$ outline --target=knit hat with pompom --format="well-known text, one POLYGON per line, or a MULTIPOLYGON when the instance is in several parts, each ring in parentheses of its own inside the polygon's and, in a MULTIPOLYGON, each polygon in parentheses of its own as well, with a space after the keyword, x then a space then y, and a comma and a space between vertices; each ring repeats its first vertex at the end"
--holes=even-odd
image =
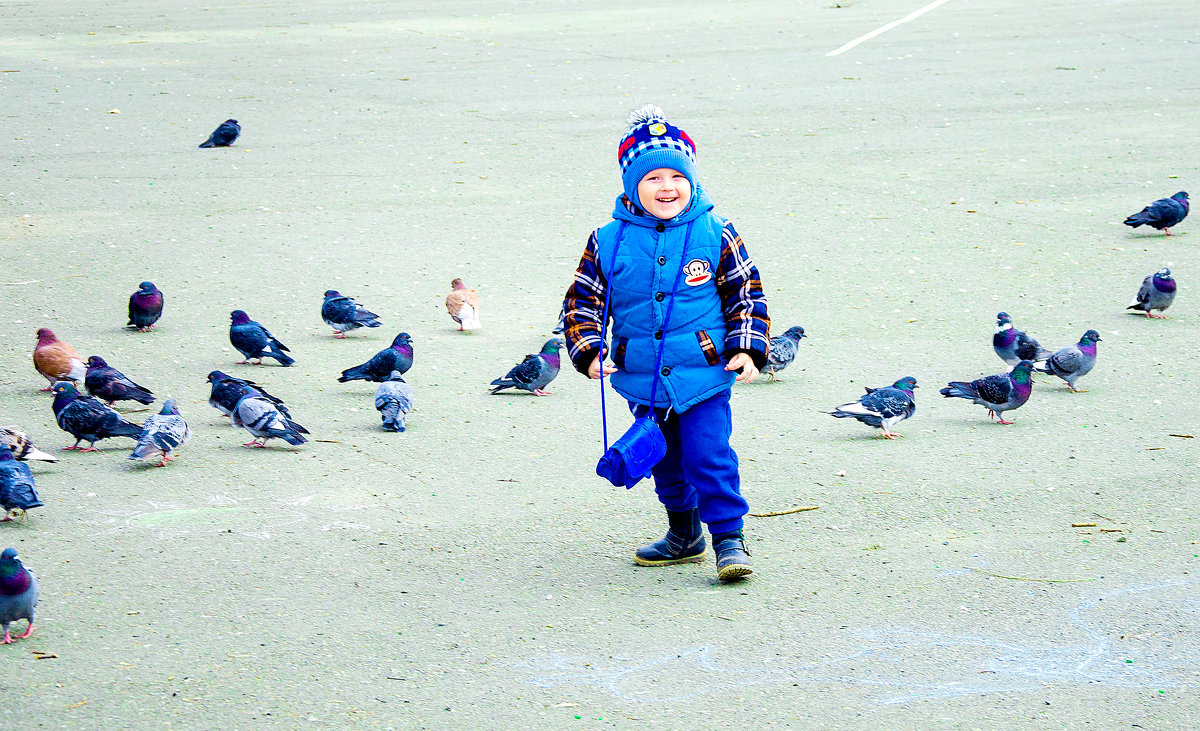
POLYGON ((668 122, 662 109, 650 103, 631 112, 627 120, 628 130, 619 145, 618 156, 621 169, 623 187, 626 197, 635 204, 638 200, 637 191, 638 184, 648 172, 661 168, 668 168, 681 172, 687 179, 694 190, 696 186, 696 146, 686 132, 668 122))

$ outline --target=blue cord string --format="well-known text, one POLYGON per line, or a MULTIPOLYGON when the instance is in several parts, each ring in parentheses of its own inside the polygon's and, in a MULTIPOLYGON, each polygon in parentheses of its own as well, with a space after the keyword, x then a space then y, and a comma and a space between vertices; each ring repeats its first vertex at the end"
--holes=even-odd
MULTIPOLYGON (((601 337, 599 357, 602 418, 602 428, 604 451, 608 451, 609 445, 608 440, 603 366, 611 289, 611 276, 615 268, 616 257, 627 223, 622 221, 617 233, 609 268, 605 274, 606 286, 601 328, 601 337)), ((661 328, 663 334, 657 351, 651 389, 649 415, 657 421, 655 417, 656 394, 665 346, 668 325, 679 284, 682 278, 683 267, 686 263, 686 256, 690 243, 690 236, 694 221, 687 223, 681 259, 661 328)))

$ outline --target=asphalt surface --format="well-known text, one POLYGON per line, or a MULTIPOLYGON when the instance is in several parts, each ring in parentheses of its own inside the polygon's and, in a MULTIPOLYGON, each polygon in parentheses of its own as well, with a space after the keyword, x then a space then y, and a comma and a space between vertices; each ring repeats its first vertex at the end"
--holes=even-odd
POLYGON ((0 650, 0 726, 85 728, 558 728, 562 727, 1049 728, 1190 728, 1199 709, 1196 497, 1195 220, 1184 221, 1173 238, 1120 223, 1151 200, 1195 187, 1199 48, 1191 3, 952 1, 837 56, 825 54, 920 7, 920 0, 595 5, 581 2, 210 4, 135 1, 117 4, 6 3, 0 35, 6 175, 0 185, 2 415, 50 451, 67 444, 29 360, 37 327, 49 326, 86 356, 96 354, 180 407, 196 435, 179 460, 161 471, 127 462, 128 439, 34 469, 45 506, 0 532, 38 574, 44 590, 35 635, 0 650), (619 186, 615 150, 627 110, 652 100, 697 141, 701 179, 761 268, 777 332, 801 323, 810 335, 781 381, 735 388, 735 442, 752 511, 818 510, 747 520, 756 576, 721 587, 711 562, 660 570, 633 567, 629 552, 665 528, 650 486, 617 491, 591 473, 600 452, 597 384, 565 371, 547 397, 487 395, 485 386, 546 340, 588 233, 606 221, 619 186), (990 423, 981 407, 937 396, 939 386, 1000 371, 989 341, 997 310, 1052 348, 1075 342, 1088 327, 1101 332, 1099 364, 1076 395, 1044 375, 1011 427, 990 423), (316 441, 253 451, 206 402, 212 368, 256 379, 285 400, 316 441), (381 432, 370 383, 336 384, 340 370, 363 361, 403 330, 414 335, 416 408, 404 435, 381 432), (895 442, 821 412, 907 374, 918 379, 918 410, 895 442), (294 351, 295 368, 235 366, 225 333, 235 307, 261 321, 294 351), (385 327, 335 341, 317 314, 326 288, 337 288, 381 315, 385 327), (1163 322, 1124 311, 1143 277, 1169 264, 1180 294, 1163 322), (151 334, 124 332, 126 297, 146 278, 166 292, 166 315, 151 334), (459 335, 440 303, 457 275, 480 292, 484 330, 459 335), (244 126, 234 148, 201 150, 195 146, 229 116, 244 126))

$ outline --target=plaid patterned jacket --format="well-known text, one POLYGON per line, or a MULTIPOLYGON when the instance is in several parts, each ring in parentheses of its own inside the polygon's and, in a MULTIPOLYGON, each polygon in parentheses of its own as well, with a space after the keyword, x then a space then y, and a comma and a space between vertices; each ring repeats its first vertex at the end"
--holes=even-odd
MULTIPOLYGON (((750 258, 740 237, 730 222, 726 221, 723 228, 720 260, 715 274, 727 331, 723 354, 726 359, 740 352, 748 354, 760 370, 766 363, 770 337, 770 320, 758 270, 750 258)), ((584 374, 599 352, 601 325, 607 281, 597 261, 597 238, 594 230, 589 238, 574 279, 565 296, 565 335, 570 359, 577 370, 584 374)))

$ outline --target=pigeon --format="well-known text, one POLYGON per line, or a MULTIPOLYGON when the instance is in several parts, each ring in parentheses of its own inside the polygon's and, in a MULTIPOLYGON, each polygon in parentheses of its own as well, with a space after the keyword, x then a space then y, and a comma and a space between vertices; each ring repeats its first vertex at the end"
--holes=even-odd
POLYGON ((1137 213, 1131 215, 1124 220, 1124 224, 1134 228, 1144 225, 1149 225, 1154 228, 1163 231, 1168 236, 1172 235, 1169 228, 1179 223, 1187 217, 1189 210, 1188 194, 1184 191, 1180 191, 1169 198, 1158 199, 1147 206, 1137 213))
POLYGON ((302 445, 307 441, 293 422, 280 412, 276 404, 261 395, 247 394, 238 401, 230 417, 234 426, 243 428, 256 438, 242 446, 264 448, 267 440, 273 438, 281 438, 293 445, 302 445))
POLYGON ((468 331, 480 328, 478 296, 475 291, 467 288, 461 278, 454 278, 451 283, 452 290, 447 296, 445 302, 446 308, 452 320, 459 323, 459 331, 468 331))
POLYGON ((276 405, 282 414, 289 416, 288 411, 282 400, 266 392, 264 388, 255 382, 231 376, 218 370, 214 370, 208 374, 207 380, 212 387, 209 404, 227 416, 231 415, 237 403, 244 395, 251 394, 262 396, 276 405))
POLYGON ((287 367, 295 363, 294 359, 284 354, 290 351, 260 324, 252 320, 242 309, 231 312, 230 342, 245 358, 236 364, 245 364, 252 360, 256 360, 255 365, 262 365, 262 357, 270 357, 276 359, 282 366, 287 367))
POLYGON ((559 338, 550 338, 543 346, 539 354, 528 354, 522 362, 515 366, 503 377, 492 381, 490 385, 495 386, 489 393, 494 394, 508 388, 516 388, 530 392, 537 396, 549 395, 553 393, 543 389, 558 375, 560 368, 560 350, 563 345, 563 340, 559 338))
POLYGON ((151 404, 156 398, 148 389, 135 383, 118 370, 109 366, 101 356, 90 356, 86 362, 87 369, 84 384, 89 394, 102 399, 110 405, 119 400, 132 400, 142 404, 151 404))
POLYGON ((127 459, 139 460, 154 456, 160 457, 161 461, 157 466, 162 467, 174 459, 173 453, 184 446, 191 437, 191 429, 178 411, 175 399, 170 398, 165 401, 159 414, 150 416, 145 420, 137 445, 127 459))
POLYGON ((219 125, 211 134, 207 140, 199 145, 200 148, 225 147, 229 146, 240 136, 241 128, 236 119, 228 119, 219 125))
POLYGON ((86 373, 86 367, 82 358, 74 348, 67 343, 59 340, 49 328, 40 328, 37 332, 38 343, 33 352, 33 360, 36 370, 49 381, 50 386, 41 390, 49 392, 55 383, 61 380, 79 381, 83 379, 86 373))
POLYGON ((1003 412, 1017 409, 1026 403, 1032 391, 1032 361, 1022 359, 1010 372, 989 376, 969 382, 951 382, 939 391, 943 396, 964 398, 986 407, 990 418, 997 418, 1000 424, 1008 425, 1015 422, 1003 420, 1003 412))
POLYGON ((61 429, 73 435, 77 439, 74 445, 62 448, 66 450, 99 451, 93 444, 100 439, 118 436, 136 439, 140 436, 142 428, 136 424, 123 419, 119 413, 104 404, 97 398, 81 395, 73 384, 66 382, 58 382, 54 387, 55 398, 53 405, 56 420, 61 429), (78 447, 79 441, 89 441, 89 446, 85 448, 78 447))
POLYGON ((6 449, 0 449, 0 505, 4 510, 4 515, 0 518, 0 522, 11 520, 9 513, 14 510, 25 511, 43 505, 37 495, 32 474, 28 465, 15 459, 12 452, 6 449))
POLYGON ((389 378, 378 387, 375 398, 375 407, 381 414, 383 428, 388 431, 401 432, 405 431, 405 418, 412 408, 413 392, 411 386, 404 381, 400 372, 396 370, 390 374, 389 378))
POLYGON ((26 434, 13 425, 9 427, 0 427, 0 447, 8 447, 15 458, 22 461, 34 460, 52 462, 58 462, 57 457, 37 449, 26 434))
POLYGON ((391 346, 380 351, 365 363, 344 370, 338 380, 342 383, 354 380, 365 380, 373 382, 385 382, 395 369, 404 374, 412 367, 414 354, 411 337, 405 332, 401 332, 394 339, 391 346))
POLYGON ((1075 381, 1090 372, 1095 364, 1097 353, 1096 343, 1102 340, 1096 330, 1090 329, 1084 333, 1077 345, 1068 346, 1057 351, 1048 358, 1044 366, 1040 371, 1062 378, 1073 392, 1082 393, 1087 390, 1075 388, 1075 381))
POLYGON ((29 624, 24 634, 17 635, 15 639, 27 639, 34 630, 34 617, 39 595, 37 580, 33 572, 24 567, 19 559, 17 549, 9 547, 0 553, 0 625, 4 633, 2 644, 10 644, 15 640, 9 633, 10 624, 19 619, 25 619, 29 624))
POLYGON ((791 327, 782 335, 770 339, 768 354, 768 361, 762 370, 768 377, 769 381, 778 381, 777 373, 785 369, 796 357, 798 344, 806 335, 803 327, 799 326, 791 327))
POLYGON ((321 310, 321 316, 325 323, 334 329, 336 338, 346 338, 345 332, 364 326, 371 328, 380 327, 382 323, 377 319, 378 315, 367 310, 357 303, 353 298, 342 295, 337 290, 327 290, 324 294, 324 299, 321 310))
POLYGON ((997 316, 997 322, 993 337, 993 347, 997 355, 1006 363, 1014 366, 1022 360, 1042 361, 1049 357, 1050 352, 1040 346, 1036 340, 1014 327, 1010 315, 1005 312, 999 312, 997 316))
POLYGON ((1164 267, 1152 275, 1145 277, 1135 298, 1126 309, 1144 311, 1148 318, 1165 319, 1165 315, 1155 315, 1151 310, 1165 311, 1172 303, 1176 293, 1176 283, 1172 276, 1169 268, 1164 267))
POLYGON ((132 327, 141 332, 146 332, 154 328, 162 313, 164 302, 163 295, 152 282, 143 281, 136 292, 129 297, 128 313, 129 319, 127 326, 132 327))
POLYGON ((913 389, 918 388, 915 378, 908 376, 897 380, 892 386, 880 388, 866 388, 866 393, 857 401, 844 404, 827 413, 837 418, 854 418, 869 426, 882 429, 882 438, 891 439, 901 435, 891 430, 894 425, 912 416, 916 408, 913 389))

